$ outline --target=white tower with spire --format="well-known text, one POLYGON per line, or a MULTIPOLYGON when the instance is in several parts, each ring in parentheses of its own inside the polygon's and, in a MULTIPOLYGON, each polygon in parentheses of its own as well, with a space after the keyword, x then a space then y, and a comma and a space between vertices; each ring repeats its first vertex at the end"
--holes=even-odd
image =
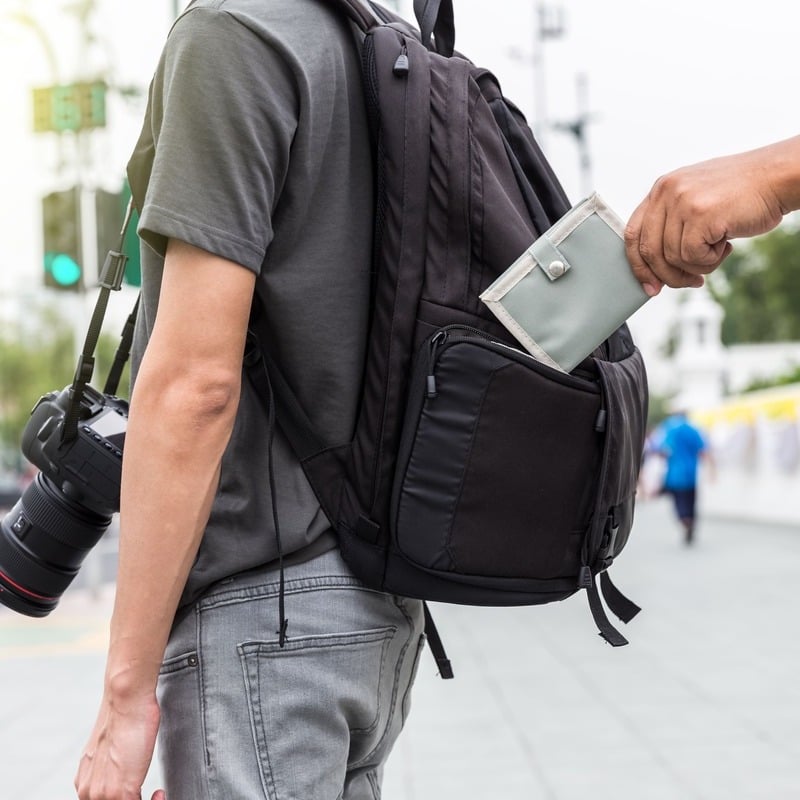
POLYGON ((723 396, 725 385, 725 366, 726 352, 721 340, 721 330, 723 311, 705 286, 699 289, 687 290, 683 301, 678 307, 678 340, 674 361, 678 392, 673 403, 687 410, 716 404, 723 396))

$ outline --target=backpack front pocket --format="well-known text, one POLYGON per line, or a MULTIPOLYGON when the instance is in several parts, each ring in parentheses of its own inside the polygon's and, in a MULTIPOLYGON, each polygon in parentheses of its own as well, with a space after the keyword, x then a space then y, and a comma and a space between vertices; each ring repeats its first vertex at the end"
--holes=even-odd
POLYGON ((495 341, 480 332, 454 326, 433 336, 421 351, 412 376, 408 408, 398 460, 392 507, 393 541, 400 554, 414 565, 433 572, 501 579, 543 580, 578 574, 582 544, 593 511, 603 442, 598 423, 602 418, 601 392, 596 381, 554 371, 522 352, 495 341))

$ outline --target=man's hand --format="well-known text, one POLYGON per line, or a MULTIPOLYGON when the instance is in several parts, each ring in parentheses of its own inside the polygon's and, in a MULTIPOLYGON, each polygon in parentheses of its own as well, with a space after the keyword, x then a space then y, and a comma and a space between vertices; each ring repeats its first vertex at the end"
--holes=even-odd
POLYGON ((777 144, 740 154, 714 159, 680 169, 660 178, 633 214, 625 230, 626 253, 634 273, 650 296, 657 294, 664 284, 673 287, 698 287, 703 285, 704 276, 716 269, 732 250, 730 239, 764 234, 778 225, 785 213, 798 207, 800 191, 800 136, 777 144))
MULTIPOLYGON (((122 699, 114 696, 111 690, 107 688, 94 728, 81 759, 75 781, 75 787, 80 800, 141 800, 141 788, 147 774, 154 749, 159 722, 159 709, 154 695, 122 699)), ((152 800, 165 800, 165 793, 161 789, 153 794, 152 800)))

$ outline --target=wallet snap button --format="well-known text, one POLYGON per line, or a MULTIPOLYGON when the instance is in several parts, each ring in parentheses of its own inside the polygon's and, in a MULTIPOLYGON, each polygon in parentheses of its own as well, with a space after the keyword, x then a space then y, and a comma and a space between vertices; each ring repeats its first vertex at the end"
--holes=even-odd
POLYGON ((564 262, 559 260, 554 260, 549 264, 548 268, 548 272, 552 277, 557 278, 562 276, 566 272, 566 268, 564 262))

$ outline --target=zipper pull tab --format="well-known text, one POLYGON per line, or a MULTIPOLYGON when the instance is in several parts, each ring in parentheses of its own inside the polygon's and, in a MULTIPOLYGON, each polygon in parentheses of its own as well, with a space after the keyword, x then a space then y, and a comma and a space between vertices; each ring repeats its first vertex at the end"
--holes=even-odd
POLYGON ((393 74, 398 77, 406 77, 409 72, 409 61, 406 44, 402 44, 402 49, 393 66, 393 74))
POLYGON ((599 410, 595 420, 594 429, 597 433, 603 433, 606 431, 607 419, 607 411, 603 408, 599 409, 599 410))
POLYGON ((439 331, 432 337, 429 347, 428 373, 426 383, 427 385, 426 396, 431 399, 436 397, 438 393, 437 391, 436 380, 434 373, 436 358, 436 353, 439 346, 444 343, 447 337, 446 331, 439 331))
POLYGON ((591 570, 588 565, 582 565, 579 572, 578 579, 578 588, 591 588, 594 583, 591 570))

